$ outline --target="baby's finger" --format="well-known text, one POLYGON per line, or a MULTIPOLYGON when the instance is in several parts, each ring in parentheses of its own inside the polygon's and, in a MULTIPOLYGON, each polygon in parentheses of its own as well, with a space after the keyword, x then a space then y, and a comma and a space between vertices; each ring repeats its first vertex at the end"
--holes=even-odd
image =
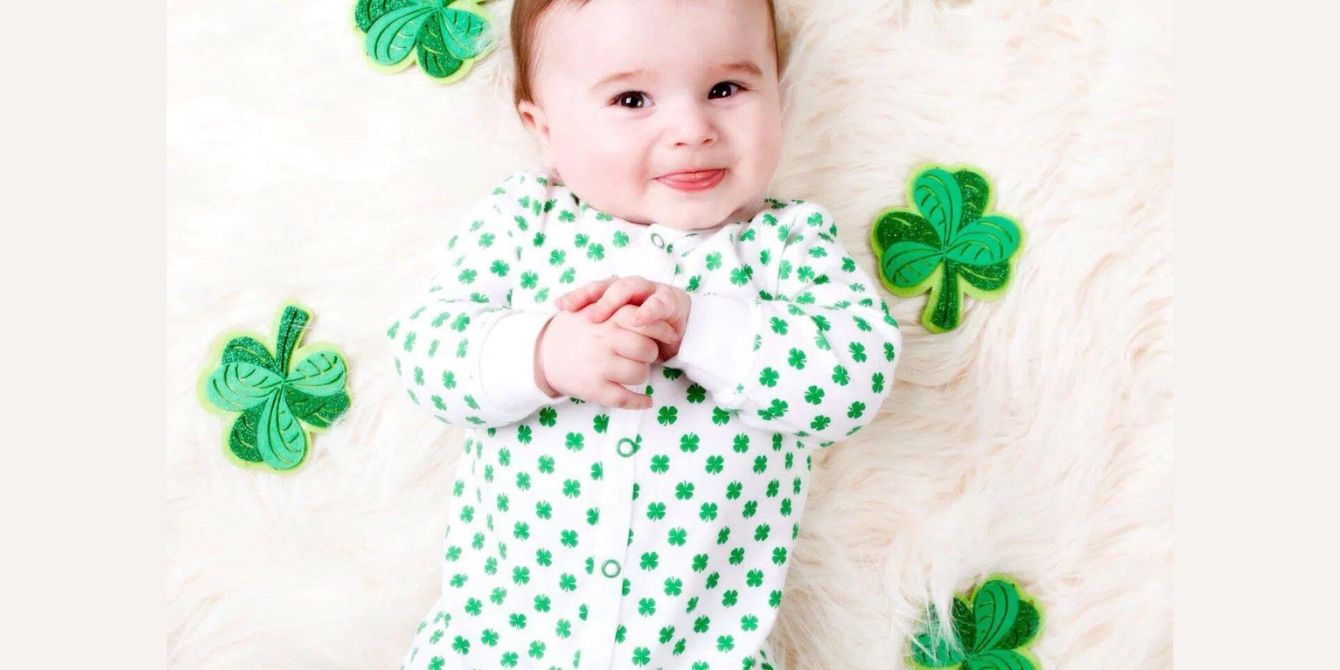
POLYGON ((633 328, 632 331, 657 341, 668 343, 676 341, 680 335, 665 321, 654 321, 654 322, 633 328))
POLYGON ((673 342, 677 336, 676 330, 663 320, 659 320, 639 325, 632 324, 632 311, 621 309, 614 315, 615 324, 630 332, 663 342, 673 342))
POLYGON ((572 290, 555 299, 555 304, 561 309, 568 311, 576 311, 600 297, 609 286, 618 278, 609 276, 609 278, 593 281, 572 290))
POLYGON ((663 293, 658 291, 647 298, 636 310, 631 316, 631 323, 635 326, 670 317, 673 310, 670 302, 663 293))
POLYGON ((624 331, 614 338, 613 350, 617 354, 625 358, 646 363, 651 363, 655 361, 659 352, 659 348, 649 337, 630 331, 624 331))
POLYGON ((609 382, 597 392, 597 400, 600 404, 610 407, 626 409, 648 409, 651 405, 651 397, 634 393, 621 385, 613 382, 609 382))
POLYGON ((631 302, 639 303, 655 292, 656 284, 644 278, 637 276, 626 276, 619 279, 610 284, 598 301, 591 305, 586 314, 590 322, 601 322, 608 318, 616 309, 631 302))
POLYGON ((650 367, 648 363, 617 356, 611 358, 605 367, 604 375, 607 380, 626 384, 643 384, 648 380, 650 373, 650 367))

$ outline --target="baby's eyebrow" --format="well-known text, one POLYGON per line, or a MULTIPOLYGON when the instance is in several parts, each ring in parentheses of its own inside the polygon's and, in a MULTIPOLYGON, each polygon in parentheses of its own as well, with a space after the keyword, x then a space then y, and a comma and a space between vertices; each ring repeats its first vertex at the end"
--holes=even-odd
POLYGON ((615 73, 605 77, 598 81, 592 86, 591 91, 594 93, 607 86, 614 83, 646 75, 647 71, 643 69, 615 73))
POLYGON ((719 70, 730 72, 744 72, 752 75, 756 77, 762 77, 763 75, 761 68, 751 61, 739 61, 720 66, 719 70))
MULTIPOLYGON (((629 71, 617 72, 602 78, 592 86, 591 91, 595 93, 612 84, 649 75, 648 71, 644 69, 638 69, 629 71)), ((761 78, 763 74, 761 68, 751 61, 738 61, 718 66, 715 70, 723 72, 742 72, 761 78)))

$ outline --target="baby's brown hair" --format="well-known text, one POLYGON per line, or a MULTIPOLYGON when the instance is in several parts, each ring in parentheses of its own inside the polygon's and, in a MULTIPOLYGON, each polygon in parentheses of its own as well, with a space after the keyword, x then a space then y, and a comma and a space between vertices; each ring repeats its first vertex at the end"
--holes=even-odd
MULTIPOLYGON (((514 0, 510 22, 511 42, 514 58, 514 109, 521 101, 534 102, 533 92, 530 81, 534 64, 533 57, 536 46, 537 25, 544 12, 552 6, 560 2, 573 2, 580 5, 585 4, 591 0, 514 0)), ((774 4, 773 0, 764 0, 767 4, 770 26, 773 36, 774 50, 779 76, 782 68, 780 38, 777 32, 774 4)))

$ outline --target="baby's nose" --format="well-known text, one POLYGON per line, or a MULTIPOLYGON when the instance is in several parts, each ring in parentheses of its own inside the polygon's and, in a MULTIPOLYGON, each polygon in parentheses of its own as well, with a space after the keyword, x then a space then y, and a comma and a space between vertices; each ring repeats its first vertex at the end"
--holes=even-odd
POLYGON ((717 140, 717 131, 711 119, 704 111, 697 109, 690 109, 677 117, 677 123, 673 131, 674 142, 675 146, 698 146, 712 143, 717 140))
POLYGON ((707 132, 688 132, 686 133, 681 133, 675 143, 676 146, 684 146, 689 147, 707 145, 715 142, 716 138, 715 133, 707 132))

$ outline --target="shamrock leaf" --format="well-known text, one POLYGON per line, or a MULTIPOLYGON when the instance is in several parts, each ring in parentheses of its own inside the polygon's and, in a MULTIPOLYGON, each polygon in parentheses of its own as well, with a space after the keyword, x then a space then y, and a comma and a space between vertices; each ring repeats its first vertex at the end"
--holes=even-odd
POLYGON ((310 320, 310 312, 294 305, 286 305, 277 320, 275 355, 257 338, 248 334, 231 337, 218 351, 219 366, 202 374, 199 392, 204 407, 228 416, 238 412, 230 427, 226 440, 228 451, 242 463, 262 463, 276 470, 289 470, 298 466, 305 458, 310 439, 305 423, 313 429, 326 429, 350 407, 350 400, 345 388, 347 368, 343 357, 330 346, 303 348, 301 361, 290 369, 290 362, 300 351, 298 347, 303 331, 310 320))
POLYGON ((321 351, 307 357, 288 375, 285 381, 291 387, 306 394, 319 397, 332 395, 343 390, 346 372, 343 359, 338 355, 329 351, 321 351))
POLYGON ((1036 603, 1021 594, 1018 586, 1011 579, 996 576, 991 578, 964 598, 954 597, 950 623, 951 639, 943 636, 939 613, 932 608, 925 630, 914 637, 910 657, 912 665, 917 668, 945 668, 963 670, 1039 670, 1040 664, 1026 648, 1039 632, 1042 622, 1041 611, 1036 603))
POLYGON ((295 415, 304 422, 316 428, 325 429, 350 406, 350 400, 348 394, 342 390, 336 393, 323 397, 310 395, 290 386, 285 388, 285 399, 288 405, 295 415))
POLYGON ((258 427, 256 445, 264 461, 272 467, 282 470, 293 468, 301 462, 306 453, 307 437, 305 432, 285 400, 283 394, 274 393, 266 401, 260 416, 260 423, 258 427))
POLYGON ((364 34, 364 50, 376 66, 393 71, 401 69, 416 61, 425 74, 444 83, 458 80, 466 74, 473 63, 488 53, 494 45, 489 13, 478 5, 481 0, 358 0, 354 9, 354 19, 357 29, 364 34))
POLYGON ((871 244, 879 260, 879 277, 886 288, 896 296, 913 297, 929 290, 931 295, 921 319, 931 332, 945 332, 959 326, 964 293, 982 300, 999 299, 1007 287, 1016 254, 1023 244, 1025 234, 1014 220, 999 214, 988 214, 992 201, 990 184, 983 175, 968 167, 953 172, 939 166, 928 166, 918 172, 908 187, 908 201, 915 204, 916 211, 906 208, 888 208, 879 213, 871 229, 871 244))
POLYGON ((240 336, 228 342, 222 355, 222 362, 226 364, 236 362, 250 363, 265 368, 273 370, 275 366, 275 361, 266 347, 255 339, 247 336, 240 336))
POLYGON ((271 370, 251 363, 239 363, 224 364, 209 378, 206 391, 211 402, 220 408, 230 411, 245 411, 260 404, 270 397, 283 383, 284 379, 271 370))
POLYGON ((256 442, 262 406, 258 405, 254 408, 248 410, 237 417, 229 431, 228 446, 231 452, 241 460, 250 463, 258 463, 263 461, 256 442))

